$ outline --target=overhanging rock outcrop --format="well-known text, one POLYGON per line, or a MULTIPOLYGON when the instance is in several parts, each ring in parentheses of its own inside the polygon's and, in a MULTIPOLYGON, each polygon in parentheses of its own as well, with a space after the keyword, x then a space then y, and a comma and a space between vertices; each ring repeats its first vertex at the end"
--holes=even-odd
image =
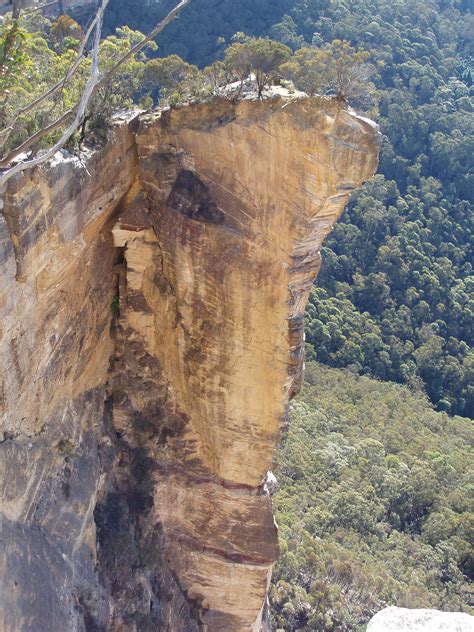
MULTIPOLYGON (((172 629, 177 630, 260 630, 271 567, 279 552, 270 501, 261 484, 271 466, 290 399, 300 387, 303 355, 303 315, 309 291, 319 268, 319 249, 352 192, 376 171, 379 135, 373 125, 326 99, 274 99, 257 102, 217 101, 140 117, 117 127, 107 148, 91 157, 86 167, 69 161, 32 173, 12 183, 5 199, 5 215, 28 277, 22 286, 14 281, 12 250, 6 240, 0 295, 3 335, 0 340, 4 369, 12 372, 3 382, 6 441, 0 447, 9 459, 10 478, 6 485, 10 542, 23 537, 29 551, 46 557, 45 546, 59 553, 40 572, 51 578, 49 590, 62 623, 56 629, 91 629, 92 622, 116 630, 172 629), (85 478, 81 490, 70 483, 66 493, 59 494, 67 470, 85 478), (69 536, 63 539, 58 523, 58 516, 67 521, 69 536), (19 454, 26 465, 17 471, 19 454), (64 573, 61 587, 53 584, 64 573)), ((29 561, 9 542, 6 551, 8 600, 13 604, 5 630, 28 630, 34 599, 34 582, 25 576, 29 561), (23 594, 31 595, 28 608, 12 576, 25 574, 23 594)))

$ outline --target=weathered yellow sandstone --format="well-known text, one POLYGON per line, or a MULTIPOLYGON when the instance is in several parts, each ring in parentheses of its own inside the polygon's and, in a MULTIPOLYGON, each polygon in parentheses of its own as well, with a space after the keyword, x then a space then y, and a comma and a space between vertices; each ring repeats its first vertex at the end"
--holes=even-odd
MULTIPOLYGON (((267 587, 278 549, 270 498, 261 484, 272 463, 290 399, 300 386, 303 354, 303 316, 308 293, 319 267, 319 248, 353 191, 376 171, 378 134, 371 123, 340 108, 332 100, 276 98, 259 102, 218 101, 139 117, 138 131, 134 122, 117 126, 108 147, 88 160, 89 180, 81 166, 64 162, 21 178, 7 191, 5 211, 26 283, 16 284, 10 242, 6 240, 0 294, 3 379, 4 448, 14 474, 4 486, 10 537, 24 538, 28 552, 46 556, 46 544, 35 540, 37 526, 49 546, 69 560, 48 563, 43 571, 51 584, 64 573, 63 586, 49 589, 62 629, 79 630, 87 618, 115 630, 140 630, 146 624, 169 630, 260 630, 267 587), (71 542, 66 542, 51 521, 53 498, 60 516, 67 516, 71 542), (83 467, 89 467, 87 482, 80 491, 64 477, 80 479, 83 467), (58 500, 53 492, 66 481, 70 488, 58 500), (23 467, 17 473, 14 461, 21 452, 23 467)), ((45 614, 39 605, 27 608, 10 579, 29 565, 14 546, 7 549, 7 597, 13 603, 4 630, 37 629, 45 614)), ((34 585, 24 579, 23 595, 34 595, 34 585)))

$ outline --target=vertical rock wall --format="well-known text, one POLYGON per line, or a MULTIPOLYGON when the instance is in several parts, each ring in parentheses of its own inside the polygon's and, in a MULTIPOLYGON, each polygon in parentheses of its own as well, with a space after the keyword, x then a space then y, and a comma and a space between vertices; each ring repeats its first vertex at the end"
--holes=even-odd
POLYGON ((103 417, 109 359, 114 348, 110 333, 110 303, 116 290, 113 268, 117 254, 107 222, 121 197, 128 191, 137 168, 134 137, 128 124, 116 129, 109 147, 88 160, 88 172, 77 160, 58 160, 45 169, 27 173, 12 182, 4 198, 4 217, 0 218, 0 465, 2 493, 1 610, 0 628, 6 632, 59 632, 84 629, 89 610, 97 610, 100 593, 96 568, 96 536, 94 510, 102 483, 100 452, 105 437, 103 417), (15 281, 16 265, 11 236, 27 273, 23 283, 15 281))
MULTIPOLYGON (((114 234, 117 246, 124 248, 127 285, 120 302, 127 339, 141 345, 150 377, 161 373, 164 389, 160 424, 169 430, 166 439, 148 447, 159 467, 154 477, 153 514, 163 529, 167 560, 188 598, 196 602, 204 628, 211 630, 258 630, 272 564, 279 553, 269 497, 262 492, 262 479, 270 469, 290 396, 299 388, 302 367, 304 306, 319 265, 319 248, 342 210, 350 193, 375 171, 377 156, 373 126, 336 108, 329 101, 276 99, 269 102, 245 102, 235 105, 225 101, 164 113, 159 117, 143 117, 137 137, 140 190, 118 219, 114 234)), ((122 432, 137 414, 149 417, 155 403, 139 394, 114 408, 122 432)))
POLYGON ((340 109, 329 100, 278 98, 261 102, 213 102, 147 116, 117 126, 108 147, 90 157, 86 169, 70 159, 15 180, 5 197, 5 218, 26 272, 26 283, 15 282, 14 255, 4 222, 0 224, 1 412, 3 416, 4 518, 5 630, 210 630, 259 630, 270 571, 279 551, 270 500, 261 483, 271 465, 290 397, 297 391, 301 380, 304 306, 318 268, 320 245, 341 212, 349 194, 376 170, 378 135, 370 123, 340 109))

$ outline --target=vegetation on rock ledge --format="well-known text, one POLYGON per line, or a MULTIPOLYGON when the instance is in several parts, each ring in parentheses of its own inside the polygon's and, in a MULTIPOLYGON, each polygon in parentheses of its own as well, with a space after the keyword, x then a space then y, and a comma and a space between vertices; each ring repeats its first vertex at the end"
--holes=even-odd
MULTIPOLYGON (((156 58, 157 45, 152 40, 141 46, 147 39, 143 34, 125 25, 101 41, 98 56, 100 79, 94 88, 86 111, 80 122, 81 129, 70 144, 96 143, 104 140, 113 115, 121 110, 134 107, 151 108, 159 104, 175 106, 219 96, 234 99, 241 98, 244 82, 253 87, 258 98, 262 98, 266 89, 286 75, 303 85, 310 64, 302 64, 300 58, 290 58, 292 51, 288 46, 268 38, 255 38, 237 32, 224 53, 224 60, 215 62, 202 71, 175 55, 156 58), (139 45, 139 53, 128 56, 139 45)), ((93 54, 85 55, 90 25, 86 37, 80 25, 70 17, 63 15, 55 20, 28 13, 16 19, 8 17, 3 21, 0 32, 0 122, 3 156, 0 160, 1 166, 6 167, 25 149, 32 155, 43 147, 49 147, 60 138, 82 97, 93 66, 93 54)), ((325 59, 318 67, 321 77, 320 86, 343 101, 354 92, 356 83, 359 91, 364 92, 363 81, 355 80, 350 71, 366 59, 346 42, 339 42, 333 47, 325 47, 319 54, 316 48, 312 54, 325 59)))

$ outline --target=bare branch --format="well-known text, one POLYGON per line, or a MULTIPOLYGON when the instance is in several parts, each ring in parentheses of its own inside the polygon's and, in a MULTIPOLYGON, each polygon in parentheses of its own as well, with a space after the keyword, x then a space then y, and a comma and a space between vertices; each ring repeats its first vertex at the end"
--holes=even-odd
POLYGON ((182 0, 174 9, 170 11, 166 17, 159 23, 155 27, 151 32, 122 56, 115 64, 101 79, 97 86, 97 90, 105 85, 111 78, 122 64, 145 47, 147 43, 155 38, 171 21, 177 17, 180 13, 192 0, 182 0))
POLYGON ((48 90, 44 93, 18 111, 17 118, 29 112, 46 99, 51 97, 57 92, 64 87, 67 82, 72 78, 84 58, 84 52, 90 37, 99 19, 99 15, 97 12, 94 19, 88 29, 82 41, 75 60, 64 77, 48 90))
MULTIPOLYGON (((30 112, 46 99, 50 98, 65 86, 75 74, 85 57, 84 52, 91 35, 96 25, 99 17, 97 12, 82 41, 74 62, 64 77, 53 86, 41 95, 18 111, 14 122, 0 132, 0 147, 3 147, 11 133, 15 128, 21 117, 30 112)), ((15 158, 37 142, 42 137, 49 133, 63 124, 70 116, 74 112, 74 108, 67 112, 54 122, 29 138, 5 157, 0 159, 0 168, 7 167, 15 158)))
MULTIPOLYGON (((98 22, 100 15, 98 10, 85 35, 77 54, 76 59, 65 76, 47 91, 21 109, 17 114, 17 120, 23 115, 28 113, 45 100, 51 97, 64 87, 76 72, 84 58, 85 49, 92 33, 98 22)), ((18 156, 26 151, 42 138, 56 129, 62 126, 72 115, 80 103, 63 114, 57 119, 31 136, 13 150, 6 156, 0 159, 0 168, 5 168, 18 156)), ((15 122, 0 133, 0 144, 4 144, 15 127, 15 122)), ((103 5, 103 11, 109 0, 103 5)))
POLYGON ((79 104, 76 104, 75 106, 67 111, 54 121, 45 127, 42 128, 23 142, 23 143, 10 152, 4 159, 0 160, 0 168, 5 168, 17 157, 21 154, 27 151, 40 140, 48 134, 57 129, 67 122, 67 121, 74 113, 79 104))
MULTIPOLYGON (((117 61, 111 69, 101 77, 95 75, 93 71, 95 81, 91 82, 92 74, 90 76, 79 103, 46 127, 40 130, 30 137, 8 155, 0 161, 0 168, 5 168, 18 156, 26 151, 47 134, 62 126, 75 111, 76 113, 73 122, 55 145, 44 154, 34 159, 20 162, 0 175, 0 188, 15 174, 26 169, 32 168, 48 160, 69 140, 82 121, 88 104, 93 95, 110 80, 122 64, 144 48, 148 42, 155 38, 192 0, 182 0, 162 21, 158 23, 151 32, 122 56, 117 61)), ((96 18, 98 17, 94 48, 94 55, 98 55, 98 43, 96 50, 97 35, 100 43, 100 34, 104 10, 110 0, 102 0, 101 6, 98 10, 96 18)), ((51 90, 60 84, 64 86, 65 78, 55 85, 51 90)), ((38 99, 43 100, 44 94, 38 99)), ((49 90, 47 95, 51 96, 49 90)))
MULTIPOLYGON (((103 17, 104 12, 109 0, 102 0, 101 4, 97 12, 98 16, 92 52, 92 67, 82 95, 77 107, 77 110, 73 121, 65 131, 57 142, 45 153, 31 160, 21 161, 5 172, 0 177, 0 190, 17 173, 34 167, 45 162, 54 156, 54 154, 62 148, 73 135, 81 123, 88 105, 97 87, 100 78, 99 71, 99 48, 101 36, 103 17)), ((57 120, 65 119, 72 112, 70 111, 57 120)), ((52 126, 58 127, 57 121, 48 127, 50 132, 52 126)))
POLYGON ((46 8, 57 4, 61 1, 59 0, 53 0, 49 2, 47 2, 47 3, 24 11, 22 15, 28 15, 37 12, 41 11, 46 8))

